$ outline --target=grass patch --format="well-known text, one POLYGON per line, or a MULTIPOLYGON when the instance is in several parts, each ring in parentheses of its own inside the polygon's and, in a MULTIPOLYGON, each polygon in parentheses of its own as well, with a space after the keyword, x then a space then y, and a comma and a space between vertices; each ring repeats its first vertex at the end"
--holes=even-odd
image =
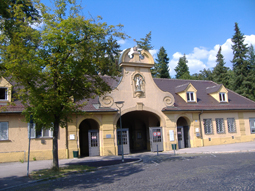
POLYGON ((96 168, 95 167, 91 167, 84 165, 72 165, 65 167, 61 167, 57 170, 51 169, 45 169, 37 171, 35 171, 30 174, 30 178, 36 180, 41 179, 54 178, 58 178, 67 176, 68 173, 82 173, 86 171, 91 171, 96 168))

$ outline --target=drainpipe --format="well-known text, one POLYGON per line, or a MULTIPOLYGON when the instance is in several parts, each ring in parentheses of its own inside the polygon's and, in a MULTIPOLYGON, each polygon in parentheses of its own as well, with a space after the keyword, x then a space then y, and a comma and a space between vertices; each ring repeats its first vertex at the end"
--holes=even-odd
POLYGON ((200 130, 200 134, 202 142, 202 146, 204 146, 204 143, 202 131, 201 118, 201 114, 203 114, 203 109, 200 114, 199 112, 199 120, 200 130))

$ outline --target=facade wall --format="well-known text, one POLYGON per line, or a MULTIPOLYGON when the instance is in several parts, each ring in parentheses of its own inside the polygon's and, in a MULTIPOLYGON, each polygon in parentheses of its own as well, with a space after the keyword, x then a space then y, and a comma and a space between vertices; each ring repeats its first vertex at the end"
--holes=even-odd
MULTIPOLYGON (((253 141, 255 140, 255 134, 251 134, 249 119, 255 117, 255 112, 209 112, 201 114, 201 127, 203 140, 201 137, 197 137, 195 129, 198 128, 200 132, 199 114, 198 112, 188 113, 177 113, 168 113, 163 115, 165 123, 160 123, 163 130, 163 141, 164 151, 168 151, 172 150, 171 144, 178 144, 177 133, 177 121, 181 116, 186 120, 189 125, 189 138, 191 147, 196 147, 235 143, 253 141), (205 134, 204 130, 203 119, 208 119, 208 118, 212 119, 213 133, 211 134, 205 134), (217 133, 215 118, 223 118, 225 126, 225 133, 217 133), (227 118, 231 118, 235 118, 236 129, 236 133, 229 133, 227 127, 227 118), (170 137, 169 130, 173 130, 175 139, 174 141, 170 141, 170 137)), ((68 141, 68 149, 66 149, 66 129, 60 128, 59 141, 59 158, 73 158, 73 151, 79 151, 79 126, 82 121, 86 119, 94 119, 99 125, 100 149, 100 156, 117 155, 116 124, 118 117, 119 117, 117 113, 102 113, 100 114, 92 114, 76 116, 73 116, 73 121, 68 124, 68 129, 67 133, 68 141), (71 141, 70 137, 71 133, 75 135, 75 139, 71 141)), ((0 141, 0 162, 27 161, 28 147, 28 128, 23 116, 19 114, 3 115, 0 116, 0 122, 9 122, 9 141, 0 141)), ((30 160, 34 159, 39 160, 52 159, 52 138, 37 138, 35 139, 31 139, 30 156, 30 160)))
MULTIPOLYGON (((82 115, 72 115, 72 122, 69 122, 67 129, 60 128, 58 144, 59 150, 59 158, 72 158, 74 150, 81 154, 81 140, 87 141, 81 136, 86 136, 82 130, 80 133, 80 126, 83 121, 88 119, 93 120, 93 124, 98 124, 99 136, 99 156, 117 155, 118 151, 116 131, 117 122, 120 116, 119 109, 114 102, 119 101, 125 101, 121 110, 122 116, 133 112, 138 115, 139 111, 148 117, 143 123, 147 129, 149 125, 154 127, 159 125, 162 129, 163 143, 163 150, 168 151, 172 150, 172 144, 177 144, 178 149, 177 121, 181 118, 185 121, 189 129, 188 133, 189 147, 198 147, 223 144, 252 141, 255 139, 255 134, 251 134, 249 119, 255 117, 255 112, 245 111, 188 111, 172 111, 162 112, 162 108, 169 108, 174 107, 175 100, 173 94, 167 91, 162 91, 156 84, 151 75, 151 68, 154 63, 152 56, 147 51, 140 51, 143 56, 143 60, 139 52, 134 50, 130 51, 126 49, 120 58, 122 70, 122 77, 117 87, 99 98, 100 107, 105 108, 106 113, 95 108, 96 112, 87 112, 82 115), (203 122, 204 119, 212 119, 212 133, 206 134, 203 122), (223 118, 225 130, 222 134, 217 132, 216 118, 223 118), (228 132, 227 118, 234 118, 235 122, 236 132, 228 132), (170 142, 170 131, 174 133, 174 140, 170 142), (133 52, 133 57, 129 55, 133 52)), ((8 140, 0 141, 0 162, 27 161, 28 143, 28 125, 21 114, 0 114, 0 122, 9 122, 8 140)), ((42 160, 45 159, 52 159, 52 138, 35 138, 31 140, 31 149, 30 159, 42 160)), ((196 92, 197 91, 191 83, 188 89, 178 94, 187 102, 187 98, 186 91, 196 92)), ((10 87, 6 80, 1 80, 0 85, 6 87, 10 87)), ((219 101, 219 92, 210 96, 219 101)), ((218 91, 227 92, 226 88, 218 91)), ((147 134, 147 149, 149 143, 147 134)), ((169 86, 168 81, 163 82, 169 86)), ((139 127, 139 122, 134 125, 139 127)), ((141 125, 138 129, 144 129, 141 125)), ((131 117, 137 117, 131 114, 131 117)), ((187 106, 192 109, 191 105, 187 106)))
POLYGON ((215 113, 203 113, 201 116, 201 122, 202 120, 208 118, 206 119, 212 118, 213 132, 212 134, 205 134, 204 131, 204 127, 202 123, 203 139, 203 146, 214 145, 225 144, 243 142, 253 141, 255 138, 255 134, 251 134, 250 129, 249 118, 253 117, 255 116, 255 112, 228 112, 230 113, 223 112, 219 112, 215 113), (225 128, 225 132, 223 133, 217 133, 216 124, 215 118, 223 118, 224 120, 225 128), (236 130, 236 132, 228 132, 227 119, 228 118, 235 118, 236 130))
MULTIPOLYGON (((0 114, 0 122, 8 122, 8 140, 0 141, 0 162, 27 161, 28 153, 28 142, 29 144, 28 135, 28 125, 25 121, 24 117, 20 114, 0 114)), ((30 160, 41 160, 52 159, 52 138, 32 138, 30 144, 30 160)), ((60 128, 59 135, 58 143, 59 151, 59 158, 66 158, 66 148, 65 143, 66 137, 65 139, 66 134, 64 128, 60 128)))

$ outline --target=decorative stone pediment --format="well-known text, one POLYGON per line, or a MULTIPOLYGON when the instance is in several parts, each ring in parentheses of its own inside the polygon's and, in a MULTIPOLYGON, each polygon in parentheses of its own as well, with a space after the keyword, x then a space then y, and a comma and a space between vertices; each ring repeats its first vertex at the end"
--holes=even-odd
POLYGON ((149 67, 149 68, 153 67, 154 63, 154 62, 153 58, 149 52, 144 50, 140 50, 136 47, 132 47, 134 48, 131 48, 124 50, 119 59, 119 65, 122 66, 128 66, 145 67, 149 67))

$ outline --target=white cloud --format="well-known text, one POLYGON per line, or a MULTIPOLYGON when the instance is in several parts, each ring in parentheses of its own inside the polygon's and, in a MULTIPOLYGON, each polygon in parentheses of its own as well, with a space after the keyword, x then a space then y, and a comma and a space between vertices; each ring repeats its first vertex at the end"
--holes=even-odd
POLYGON ((158 50, 156 49, 152 49, 154 50, 149 50, 150 54, 152 55, 154 60, 158 57, 157 56, 158 50))
POLYGON ((122 39, 121 39, 116 42, 121 45, 122 45, 126 43, 126 41, 122 39))
POLYGON ((251 35, 247 36, 249 35, 243 35, 245 36, 245 39, 244 43, 248 44, 249 47, 252 43, 253 47, 255 44, 255 35, 251 35))
MULTIPOLYGON (((215 45, 213 49, 209 50, 208 50, 204 47, 195 47, 191 53, 186 54, 186 57, 188 61, 187 65, 188 65, 191 74, 197 73, 205 68, 211 68, 215 67, 216 63, 216 56, 218 52, 220 45, 222 50, 221 52, 224 57, 225 63, 226 61, 226 66, 232 68, 232 65, 231 60, 233 59, 233 55, 232 46, 231 48, 232 42, 230 37, 229 39, 227 39, 225 43, 221 45, 219 44, 215 45)), ((179 52, 177 52, 172 55, 172 58, 169 63, 170 73, 170 74, 173 78, 176 74, 174 70, 177 65, 179 58, 183 56, 183 54, 179 52)), ((245 39, 244 43, 248 44, 249 47, 252 43, 252 45, 255 46, 255 35, 245 35, 245 39)))

